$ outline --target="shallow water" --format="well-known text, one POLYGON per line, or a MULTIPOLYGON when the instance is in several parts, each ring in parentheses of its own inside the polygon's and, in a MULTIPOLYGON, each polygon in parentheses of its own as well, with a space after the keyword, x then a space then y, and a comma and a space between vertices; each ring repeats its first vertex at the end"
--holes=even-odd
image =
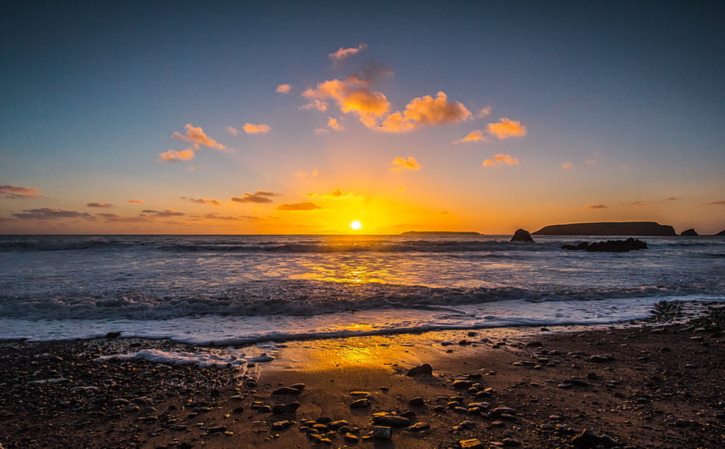
POLYGON ((607 323, 648 316, 653 304, 661 300, 725 300, 725 238, 648 237, 649 250, 619 254, 568 252, 559 247, 582 238, 539 237, 534 245, 508 243, 505 236, 353 236, 131 236, 17 237, 5 236, 0 238, 0 338, 62 339, 95 336, 113 330, 135 335, 198 342, 244 342, 277 338, 388 333, 412 330, 499 326, 607 323))

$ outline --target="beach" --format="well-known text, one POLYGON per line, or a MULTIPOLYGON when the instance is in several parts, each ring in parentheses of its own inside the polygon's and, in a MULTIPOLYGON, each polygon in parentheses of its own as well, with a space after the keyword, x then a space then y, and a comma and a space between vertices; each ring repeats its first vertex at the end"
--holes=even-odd
POLYGON ((725 369, 725 311, 720 304, 697 303, 687 315, 679 303, 662 303, 650 319, 614 326, 462 330, 283 342, 247 348, 207 347, 160 340, 109 338, 48 342, 7 341, 0 344, 0 442, 7 448, 228 448, 375 447, 406 448, 547 447, 716 448, 725 442, 725 397, 722 380, 725 369))

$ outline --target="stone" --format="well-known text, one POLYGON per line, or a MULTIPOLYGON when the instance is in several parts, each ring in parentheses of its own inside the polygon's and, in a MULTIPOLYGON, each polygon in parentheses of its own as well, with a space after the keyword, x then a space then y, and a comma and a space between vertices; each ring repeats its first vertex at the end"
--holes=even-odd
POLYGON ((597 354, 590 356, 588 360, 591 362, 596 363, 601 363, 610 362, 614 360, 613 356, 609 354, 597 354))
POLYGON ((377 414, 373 416, 373 424, 377 425, 393 427, 401 428, 410 426, 411 420, 403 416, 388 414, 377 414))
POLYGON ((415 423, 408 427, 408 430, 414 432, 419 432, 423 431, 431 429, 430 428, 430 424, 426 422, 420 421, 415 423))
POLYGON ((392 437, 392 428, 388 426, 373 426, 373 438, 377 440, 390 440, 392 437))
POLYGON ((412 398, 409 402, 409 405, 415 407, 423 407, 425 406, 425 402, 423 398, 421 397, 414 397, 416 398, 412 398))
POLYGON ((291 402, 293 403, 281 404, 277 404, 272 406, 272 413, 280 415, 281 414, 294 414, 301 404, 298 402, 291 402))
POLYGON ((362 399, 357 399, 353 401, 352 402, 350 406, 350 407, 354 409, 363 408, 367 408, 371 406, 371 405, 370 401, 366 398, 360 398, 362 399))
POLYGON ((343 437, 346 441, 351 442, 355 442, 359 441, 359 437, 349 432, 348 432, 344 434, 343 433, 343 437))
POLYGON ((300 389, 295 388, 291 387, 282 387, 275 390, 270 394, 275 395, 298 395, 300 394, 302 390, 300 389))
POLYGON ((285 420, 281 421, 277 421, 272 423, 271 428, 273 430, 283 430, 289 428, 292 424, 292 422, 288 420, 285 420))
POLYGON ((105 338, 110 339, 115 339, 121 336, 121 332, 115 331, 111 332, 108 332, 105 336, 105 338))
POLYGON ((629 238, 625 240, 612 240, 596 242, 582 242, 576 245, 567 244, 562 246, 562 249, 578 251, 579 250, 590 252, 625 252, 637 250, 643 250, 648 248, 646 242, 633 238, 629 238))
POLYGON ((578 449, 591 449, 596 447, 599 443, 599 436, 587 429, 584 429, 582 432, 572 438, 571 442, 574 447, 578 449))
POLYGON ((699 234, 695 231, 696 230, 691 228, 684 231, 679 235, 681 236, 685 236, 690 237, 699 236, 699 234))
POLYGON ((534 243, 534 241, 530 234, 527 230, 521 229, 517 229, 512 237, 510 241, 513 242, 519 242, 534 243))
POLYGON ((480 440, 473 438, 475 439, 471 439, 461 440, 458 443, 461 449, 483 449, 484 447, 480 440))
POLYGON ((424 364, 417 366, 408 370, 407 375, 412 377, 419 376, 428 376, 432 375, 433 370, 431 364, 424 364))

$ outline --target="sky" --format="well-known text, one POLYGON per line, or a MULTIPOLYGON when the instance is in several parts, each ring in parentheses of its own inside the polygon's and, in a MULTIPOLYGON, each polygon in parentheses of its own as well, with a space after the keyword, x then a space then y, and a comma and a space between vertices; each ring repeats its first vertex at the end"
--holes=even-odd
POLYGON ((0 25, 0 233, 223 233, 246 234, 373 233, 394 234, 411 230, 475 231, 499 235, 556 223, 646 220, 711 234, 725 229, 725 32, 725 3, 720 1, 464 2, 72 2, 34 2, 7 4, 0 25))

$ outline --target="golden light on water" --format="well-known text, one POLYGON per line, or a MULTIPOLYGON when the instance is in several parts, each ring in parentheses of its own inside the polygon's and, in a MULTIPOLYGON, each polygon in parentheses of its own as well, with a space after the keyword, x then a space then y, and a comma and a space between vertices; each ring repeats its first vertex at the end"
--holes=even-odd
POLYGON ((353 220, 349 225, 352 230, 355 231, 361 230, 363 228, 363 224, 358 220, 353 220))

